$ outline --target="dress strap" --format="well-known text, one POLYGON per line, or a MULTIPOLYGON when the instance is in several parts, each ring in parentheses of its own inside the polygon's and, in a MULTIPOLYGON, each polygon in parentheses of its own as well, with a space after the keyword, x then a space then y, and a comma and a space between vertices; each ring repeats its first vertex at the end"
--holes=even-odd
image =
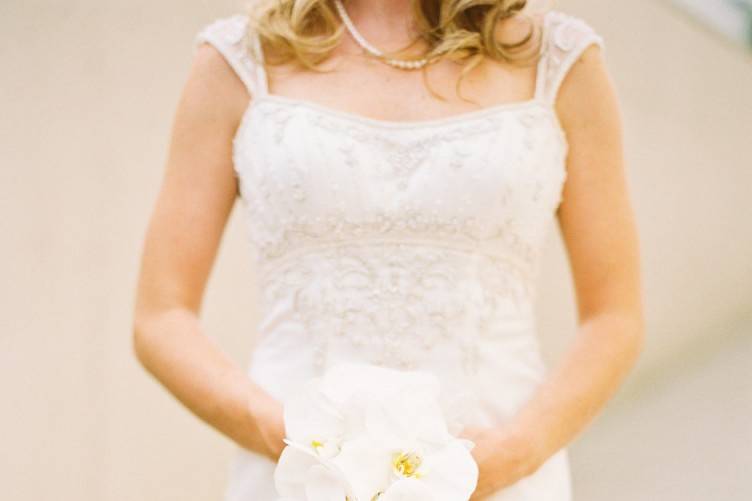
POLYGON ((196 48, 203 43, 209 43, 219 51, 246 87, 253 97, 268 93, 268 85, 266 71, 264 65, 264 59, 259 37, 255 30, 251 30, 247 15, 240 14, 218 19, 202 28, 195 37, 194 47, 196 48))
POLYGON ((595 44, 605 51, 604 39, 588 24, 581 18, 556 10, 547 11, 544 19, 543 44, 543 53, 539 63, 536 81, 536 97, 551 105, 555 103, 559 88, 569 70, 580 57, 588 46, 595 44))

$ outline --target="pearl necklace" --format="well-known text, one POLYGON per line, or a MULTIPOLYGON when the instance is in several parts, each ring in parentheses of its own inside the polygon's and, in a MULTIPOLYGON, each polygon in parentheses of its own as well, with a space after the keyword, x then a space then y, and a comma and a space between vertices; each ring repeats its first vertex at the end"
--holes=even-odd
POLYGON ((378 58, 389 65, 402 69, 418 69, 424 66, 429 62, 427 58, 423 58, 414 60, 406 60, 390 58, 385 58, 382 51, 376 48, 363 38, 363 36, 358 32, 340 0, 334 0, 334 3, 345 26, 355 41, 365 50, 372 55, 378 58))

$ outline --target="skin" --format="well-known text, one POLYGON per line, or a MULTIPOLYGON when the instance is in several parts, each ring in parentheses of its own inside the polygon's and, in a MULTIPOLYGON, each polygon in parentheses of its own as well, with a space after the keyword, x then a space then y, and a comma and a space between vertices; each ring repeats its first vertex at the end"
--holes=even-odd
MULTIPOLYGON (((568 176, 557 217, 570 262, 578 303, 578 333, 570 349, 514 420, 500 428, 466 428, 462 434, 479 444, 472 450, 481 474, 473 500, 479 500, 537 470, 545 460, 580 433, 617 389, 641 351, 644 330, 640 293, 637 233, 627 192, 622 151, 620 114, 615 91, 598 47, 588 47, 562 83, 555 106, 570 146, 567 162, 568 176)), ((140 363, 191 412, 237 444, 277 461, 283 447, 282 405, 252 381, 203 331, 199 321, 204 292, 236 194, 237 184, 231 158, 231 141, 251 96, 222 56, 212 46, 204 45, 197 50, 175 114, 168 157, 161 186, 146 233, 137 290, 133 330, 133 348, 140 363)), ((444 61, 429 70, 431 86, 447 98, 447 102, 434 99, 425 88, 420 72, 400 71, 362 56, 356 43, 347 36, 330 60, 340 69, 323 75, 286 67, 274 68, 269 74, 270 91, 378 119, 396 121, 429 119, 478 109, 454 95, 454 85, 460 66, 444 61), (347 92, 345 83, 357 89, 357 94, 347 92)), ((482 106, 529 99, 534 89, 534 69, 487 61, 467 77, 461 91, 482 106)), ((410 37, 406 4, 403 0, 353 1, 348 11, 359 30, 370 42, 386 50, 402 47, 410 37)), ((513 41, 528 30, 525 23, 506 22, 499 35, 513 41)))
POLYGON ((644 343, 644 321, 641 294, 638 235, 628 194, 623 158, 621 117, 617 97, 600 48, 590 45, 571 69, 560 88, 556 108, 570 146, 567 164, 568 176, 557 218, 571 266, 578 306, 578 330, 572 346, 527 403, 503 429, 466 429, 463 435, 476 440, 479 445, 473 451, 481 471, 478 486, 472 500, 480 499, 533 473, 554 453, 572 441, 593 419, 619 387, 638 358, 644 343))
POLYGON ((244 371, 228 358, 203 331, 200 324, 200 310, 207 280, 214 262, 222 234, 234 203, 237 186, 232 169, 231 140, 249 96, 245 88, 214 48, 204 45, 197 50, 175 114, 170 147, 161 187, 146 233, 138 282, 133 331, 134 350, 141 364, 193 413, 242 446, 274 458, 280 455, 282 430, 271 425, 281 413, 281 405, 248 379, 244 371))

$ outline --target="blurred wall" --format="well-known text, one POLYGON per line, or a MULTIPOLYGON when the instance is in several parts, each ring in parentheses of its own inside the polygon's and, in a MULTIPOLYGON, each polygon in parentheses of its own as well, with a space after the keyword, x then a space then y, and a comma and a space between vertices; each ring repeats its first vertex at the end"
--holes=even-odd
MULTIPOLYGON (((0 464, 3 498, 19 501, 69 499, 84 501, 203 500, 220 498, 233 445, 180 407, 135 361, 130 346, 132 304, 141 242, 161 178, 172 115, 190 62, 194 34, 208 21, 243 9, 239 1, 150 2, 5 0, 0 6, 0 178, 4 272, 0 344, 3 447, 0 464)), ((705 354, 722 352, 727 340, 749 339, 751 323, 744 320, 752 309, 751 161, 752 69, 751 56, 716 38, 660 2, 558 1, 557 8, 582 16, 605 37, 609 64, 622 101, 630 183, 641 232, 645 294, 649 326, 647 350, 625 388, 573 450, 578 501, 617 500, 605 478, 629 482, 630 468, 645 467, 644 444, 657 443, 669 455, 676 443, 660 442, 678 419, 694 412, 697 400, 750 402, 749 389, 729 386, 745 369, 716 358, 716 378, 704 380, 705 354), (649 391, 659 385, 665 395, 675 395, 671 383, 688 391, 669 401, 649 391), (625 439, 630 423, 640 434, 640 444, 625 439), (696 385, 689 372, 709 384, 696 385), (641 408, 640 421, 629 413, 641 408)), ((203 326, 240 363, 245 365, 253 344, 253 272, 238 211, 233 213, 205 300, 203 326)), ((548 360, 555 361, 575 333, 574 298, 562 244, 554 230, 543 269, 539 315, 548 360)), ((720 435, 733 461, 748 460, 731 434, 736 429, 711 412, 691 430, 720 435)), ((687 467, 728 473, 716 456, 703 461, 668 464, 661 478, 704 481, 687 467)), ((670 488, 659 495, 647 475, 623 499, 672 499, 670 488)))

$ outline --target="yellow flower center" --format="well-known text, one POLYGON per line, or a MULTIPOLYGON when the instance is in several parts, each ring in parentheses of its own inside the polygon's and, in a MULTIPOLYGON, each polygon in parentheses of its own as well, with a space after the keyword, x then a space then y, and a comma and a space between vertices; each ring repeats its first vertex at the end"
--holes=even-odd
POLYGON ((396 473, 404 477, 410 477, 419 478, 420 474, 416 471, 422 463, 422 459, 420 455, 414 452, 401 452, 395 454, 392 461, 393 467, 396 473))

